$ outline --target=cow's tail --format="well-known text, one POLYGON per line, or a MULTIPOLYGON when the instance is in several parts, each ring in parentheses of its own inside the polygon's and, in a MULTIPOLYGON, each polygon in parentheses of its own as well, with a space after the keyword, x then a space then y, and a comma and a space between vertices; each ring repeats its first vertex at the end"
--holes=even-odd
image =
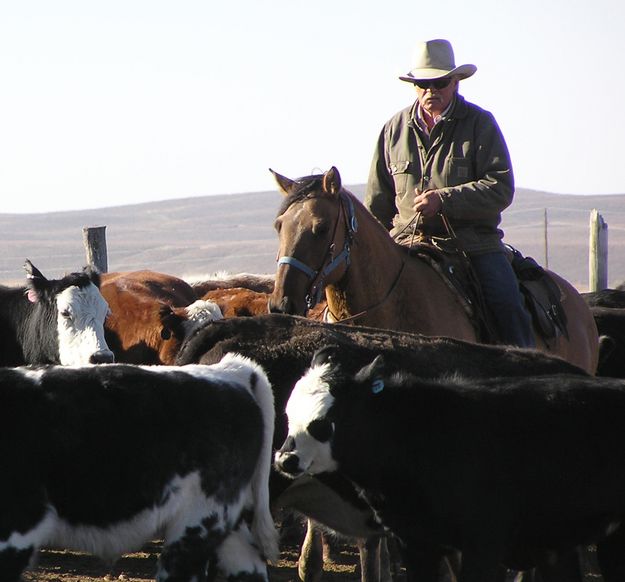
POLYGON ((274 398, 271 385, 263 369, 257 365, 253 390, 256 400, 262 412, 263 426, 263 440, 259 457, 252 482, 255 509, 252 525, 252 533, 266 558, 273 562, 277 561, 279 554, 279 538, 270 509, 269 479, 272 462, 272 454, 275 417, 274 398))

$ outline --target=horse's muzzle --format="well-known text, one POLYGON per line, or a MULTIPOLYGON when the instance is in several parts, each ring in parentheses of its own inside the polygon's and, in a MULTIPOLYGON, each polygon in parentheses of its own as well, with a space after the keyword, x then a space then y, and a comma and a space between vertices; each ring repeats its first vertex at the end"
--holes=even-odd
POLYGON ((269 299, 268 306, 270 313, 277 313, 291 315, 297 315, 304 316, 306 312, 305 308, 303 309, 298 309, 294 301, 288 296, 284 296, 279 302, 275 302, 272 298, 269 299))

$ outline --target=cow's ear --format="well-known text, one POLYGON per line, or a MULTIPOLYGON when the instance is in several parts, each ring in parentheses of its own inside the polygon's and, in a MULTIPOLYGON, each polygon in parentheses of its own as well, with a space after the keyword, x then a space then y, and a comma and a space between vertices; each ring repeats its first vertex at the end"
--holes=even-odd
POLYGON ((367 386, 375 394, 381 392, 385 386, 385 379, 386 365, 382 355, 378 355, 371 363, 361 369, 357 374, 356 379, 367 386))
POLYGON ((311 367, 317 367, 326 364, 331 364, 333 368, 339 365, 339 348, 334 345, 327 345, 317 350, 312 357, 311 367))
POLYGON ((159 317, 162 325, 161 334, 161 339, 168 340, 172 337, 172 333, 176 338, 181 339, 184 337, 184 329, 183 324, 184 322, 180 315, 176 314, 169 305, 164 304, 159 307, 159 317))
POLYGON ((39 301, 43 292, 48 287, 48 281, 44 275, 32 264, 30 260, 26 259, 24 264, 24 268, 27 276, 27 296, 29 300, 34 303, 39 301))

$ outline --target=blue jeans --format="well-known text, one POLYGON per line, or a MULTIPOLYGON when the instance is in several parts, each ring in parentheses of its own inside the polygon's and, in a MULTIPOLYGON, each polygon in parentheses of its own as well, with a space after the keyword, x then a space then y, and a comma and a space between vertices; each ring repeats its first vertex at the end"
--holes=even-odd
POLYGON ((530 315, 525 307, 516 276, 509 261, 503 252, 494 252, 480 255, 471 255, 470 260, 481 286, 485 302, 492 314, 502 343, 524 347, 535 347, 535 342, 530 315))

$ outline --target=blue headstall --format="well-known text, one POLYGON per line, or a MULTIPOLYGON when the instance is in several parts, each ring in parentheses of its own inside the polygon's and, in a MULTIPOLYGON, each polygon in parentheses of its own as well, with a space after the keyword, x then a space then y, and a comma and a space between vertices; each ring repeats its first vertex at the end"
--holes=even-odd
POLYGON ((309 291, 306 296, 306 305, 309 310, 318 303, 324 290, 326 277, 344 262, 348 268, 350 261, 350 250, 354 235, 357 231, 357 222, 353 202, 349 195, 341 191, 339 195, 339 216, 336 223, 334 233, 325 255, 322 265, 317 271, 293 256, 283 256, 278 259, 278 265, 289 265, 303 272, 311 281, 309 291), (342 251, 334 257, 335 245, 334 240, 342 215, 344 219, 346 230, 345 240, 342 251))

